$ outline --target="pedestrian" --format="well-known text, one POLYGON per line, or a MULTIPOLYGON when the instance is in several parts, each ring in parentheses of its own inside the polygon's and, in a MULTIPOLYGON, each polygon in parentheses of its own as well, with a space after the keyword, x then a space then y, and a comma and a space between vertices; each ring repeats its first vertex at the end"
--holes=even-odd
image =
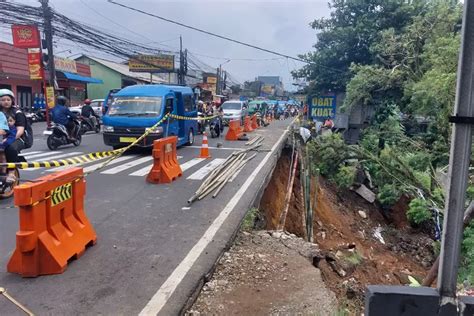
POLYGON ((6 89, 2 89, 3 92, 0 93, 2 111, 6 118, 13 117, 15 122, 16 132, 15 141, 7 146, 5 149, 6 158, 8 162, 18 162, 19 160, 18 156, 21 151, 26 148, 30 148, 33 143, 33 132, 31 126, 28 122, 24 113, 19 109, 15 103, 15 97, 12 91, 6 89))

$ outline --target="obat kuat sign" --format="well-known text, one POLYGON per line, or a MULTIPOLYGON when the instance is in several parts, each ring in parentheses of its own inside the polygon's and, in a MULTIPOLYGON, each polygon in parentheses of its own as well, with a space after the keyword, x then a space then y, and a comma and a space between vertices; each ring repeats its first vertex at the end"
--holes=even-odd
POLYGON ((140 55, 134 56, 129 59, 129 70, 133 72, 151 72, 155 73, 164 72, 174 72, 174 55, 168 55, 160 54, 158 55, 140 55))
POLYGON ((336 115, 336 96, 310 96, 308 102, 310 109, 310 114, 313 119, 319 119, 334 118, 336 115))
POLYGON ((14 47, 23 48, 40 48, 40 39, 39 32, 37 27, 33 25, 12 25, 13 43, 14 47))

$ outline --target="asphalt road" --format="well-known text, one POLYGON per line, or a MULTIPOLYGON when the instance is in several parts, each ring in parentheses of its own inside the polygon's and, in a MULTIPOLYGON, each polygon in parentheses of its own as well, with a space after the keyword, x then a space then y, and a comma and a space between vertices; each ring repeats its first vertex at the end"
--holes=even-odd
MULTIPOLYGON (((234 180, 226 186, 216 199, 208 197, 189 206, 185 203, 199 186, 206 175, 237 148, 245 146, 245 142, 226 142, 223 138, 209 140, 212 159, 198 160, 199 146, 178 148, 179 161, 183 169, 183 176, 173 183, 155 185, 146 183, 145 177, 152 163, 150 151, 133 151, 107 167, 93 173, 87 177, 87 194, 85 198, 85 210, 98 236, 98 242, 79 259, 71 262, 64 274, 25 278, 6 272, 6 265, 15 247, 15 234, 18 229, 18 209, 10 208, 12 200, 0 200, 0 287, 6 288, 9 293, 38 315, 102 314, 107 315, 123 315, 148 314, 173 315, 178 314, 204 274, 208 272, 228 242, 273 167, 285 138, 288 121, 275 122, 248 135, 252 137, 258 134, 265 136, 264 151, 258 153, 257 157, 250 161, 234 180), (217 141, 224 143, 221 149, 215 148, 217 141)), ((33 127, 36 135, 34 146, 23 153, 29 161, 70 157, 96 151, 111 150, 103 143, 101 134, 87 134, 79 147, 62 147, 54 152, 49 151, 41 134, 43 123, 35 123, 33 127)), ((18 309, 4 298, 0 296, 0 315, 23 315, 18 309)), ((34 179, 52 170, 37 169, 21 171, 21 179, 34 179)), ((84 165, 86 171, 94 170, 102 162, 98 161, 84 165)), ((201 137, 196 137, 196 145, 201 145, 201 137)))

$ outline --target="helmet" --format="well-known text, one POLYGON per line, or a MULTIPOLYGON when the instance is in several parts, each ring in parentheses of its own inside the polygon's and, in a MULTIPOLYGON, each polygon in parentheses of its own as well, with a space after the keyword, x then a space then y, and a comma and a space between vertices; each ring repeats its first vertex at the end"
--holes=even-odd
POLYGON ((84 104, 89 105, 91 104, 91 100, 89 99, 85 99, 84 104))
POLYGON ((0 89, 0 97, 5 96, 9 96, 14 99, 15 98, 14 94, 11 90, 7 89, 0 89))
POLYGON ((67 98, 63 96, 57 96, 56 100, 57 104, 62 105, 66 105, 67 101, 67 98))

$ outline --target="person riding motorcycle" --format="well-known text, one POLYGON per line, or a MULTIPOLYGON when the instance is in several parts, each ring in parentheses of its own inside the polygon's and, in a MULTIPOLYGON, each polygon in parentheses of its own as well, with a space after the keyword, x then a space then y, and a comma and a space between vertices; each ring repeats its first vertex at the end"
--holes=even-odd
POLYGON ((56 99, 56 104, 50 113, 52 113, 53 121, 56 124, 64 125, 68 132, 68 136, 71 141, 75 141, 74 135, 75 135, 74 131, 76 127, 76 125, 73 120, 77 119, 76 115, 70 111, 67 105, 67 98, 63 96, 58 96, 56 99))
POLYGON ((91 105, 91 101, 90 99, 86 99, 83 106, 81 110, 81 115, 85 120, 86 123, 90 126, 91 130, 94 130, 97 124, 99 118, 97 114, 94 111, 91 105))

